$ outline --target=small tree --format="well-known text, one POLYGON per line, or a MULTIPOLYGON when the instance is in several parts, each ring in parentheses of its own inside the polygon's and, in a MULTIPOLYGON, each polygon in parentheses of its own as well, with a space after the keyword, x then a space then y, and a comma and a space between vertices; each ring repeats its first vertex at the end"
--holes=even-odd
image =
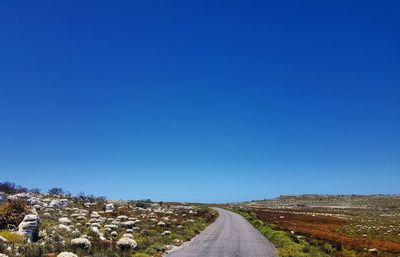
POLYGON ((9 194, 15 194, 17 193, 28 192, 28 189, 19 185, 15 185, 17 184, 11 182, 5 181, 0 183, 0 192, 3 192, 9 194))
POLYGON ((33 188, 29 190, 31 193, 40 194, 41 190, 42 189, 37 188, 33 188))
POLYGON ((49 188, 48 193, 51 195, 63 195, 64 193, 63 189, 58 187, 54 187, 50 189, 49 188))

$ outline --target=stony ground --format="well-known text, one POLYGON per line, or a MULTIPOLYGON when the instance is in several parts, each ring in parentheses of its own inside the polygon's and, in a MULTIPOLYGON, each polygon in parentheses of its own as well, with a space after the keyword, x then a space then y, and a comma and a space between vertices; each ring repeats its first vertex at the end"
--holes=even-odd
POLYGON ((132 257, 161 256, 165 251, 179 245, 195 236, 216 218, 217 214, 210 209, 175 203, 155 203, 148 201, 108 201, 104 199, 66 196, 32 193, 5 194, 0 195, 0 253, 0 257, 8 256, 13 257, 19 256, 34 257, 44 256, 51 257, 73 257, 77 256, 118 257, 132 257))

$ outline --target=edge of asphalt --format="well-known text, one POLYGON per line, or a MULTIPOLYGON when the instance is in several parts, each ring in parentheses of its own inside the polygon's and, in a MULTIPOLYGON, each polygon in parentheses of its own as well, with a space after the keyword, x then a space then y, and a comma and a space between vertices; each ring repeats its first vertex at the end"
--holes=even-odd
POLYGON ((209 228, 209 226, 215 222, 219 217, 219 212, 215 209, 218 209, 215 207, 211 207, 211 209, 215 210, 218 216, 217 217, 214 221, 214 222, 210 223, 205 229, 196 235, 191 239, 190 240, 185 242, 179 246, 176 246, 172 247, 172 249, 165 251, 162 257, 166 257, 169 254, 190 245, 198 236, 209 228))

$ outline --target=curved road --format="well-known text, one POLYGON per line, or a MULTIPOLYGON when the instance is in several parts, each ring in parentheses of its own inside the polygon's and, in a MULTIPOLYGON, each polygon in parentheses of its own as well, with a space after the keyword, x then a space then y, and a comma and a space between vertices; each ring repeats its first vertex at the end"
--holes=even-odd
POLYGON ((185 246, 178 250, 169 253, 166 257, 276 257, 274 246, 268 241, 249 223, 241 216, 235 213, 218 208, 214 209, 218 211, 219 215, 216 221, 209 226, 185 246))

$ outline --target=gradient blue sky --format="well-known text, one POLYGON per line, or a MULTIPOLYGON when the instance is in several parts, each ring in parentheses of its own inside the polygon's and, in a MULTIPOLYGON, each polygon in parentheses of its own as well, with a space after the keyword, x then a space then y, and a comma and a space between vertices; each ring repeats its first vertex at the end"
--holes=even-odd
POLYGON ((26 186, 47 189, 52 186, 60 186, 74 193, 82 192, 117 198, 218 202, 258 199, 285 194, 308 193, 400 193, 400 1, 182 1, 12 1, 0 2, 0 180, 9 180, 26 186))

